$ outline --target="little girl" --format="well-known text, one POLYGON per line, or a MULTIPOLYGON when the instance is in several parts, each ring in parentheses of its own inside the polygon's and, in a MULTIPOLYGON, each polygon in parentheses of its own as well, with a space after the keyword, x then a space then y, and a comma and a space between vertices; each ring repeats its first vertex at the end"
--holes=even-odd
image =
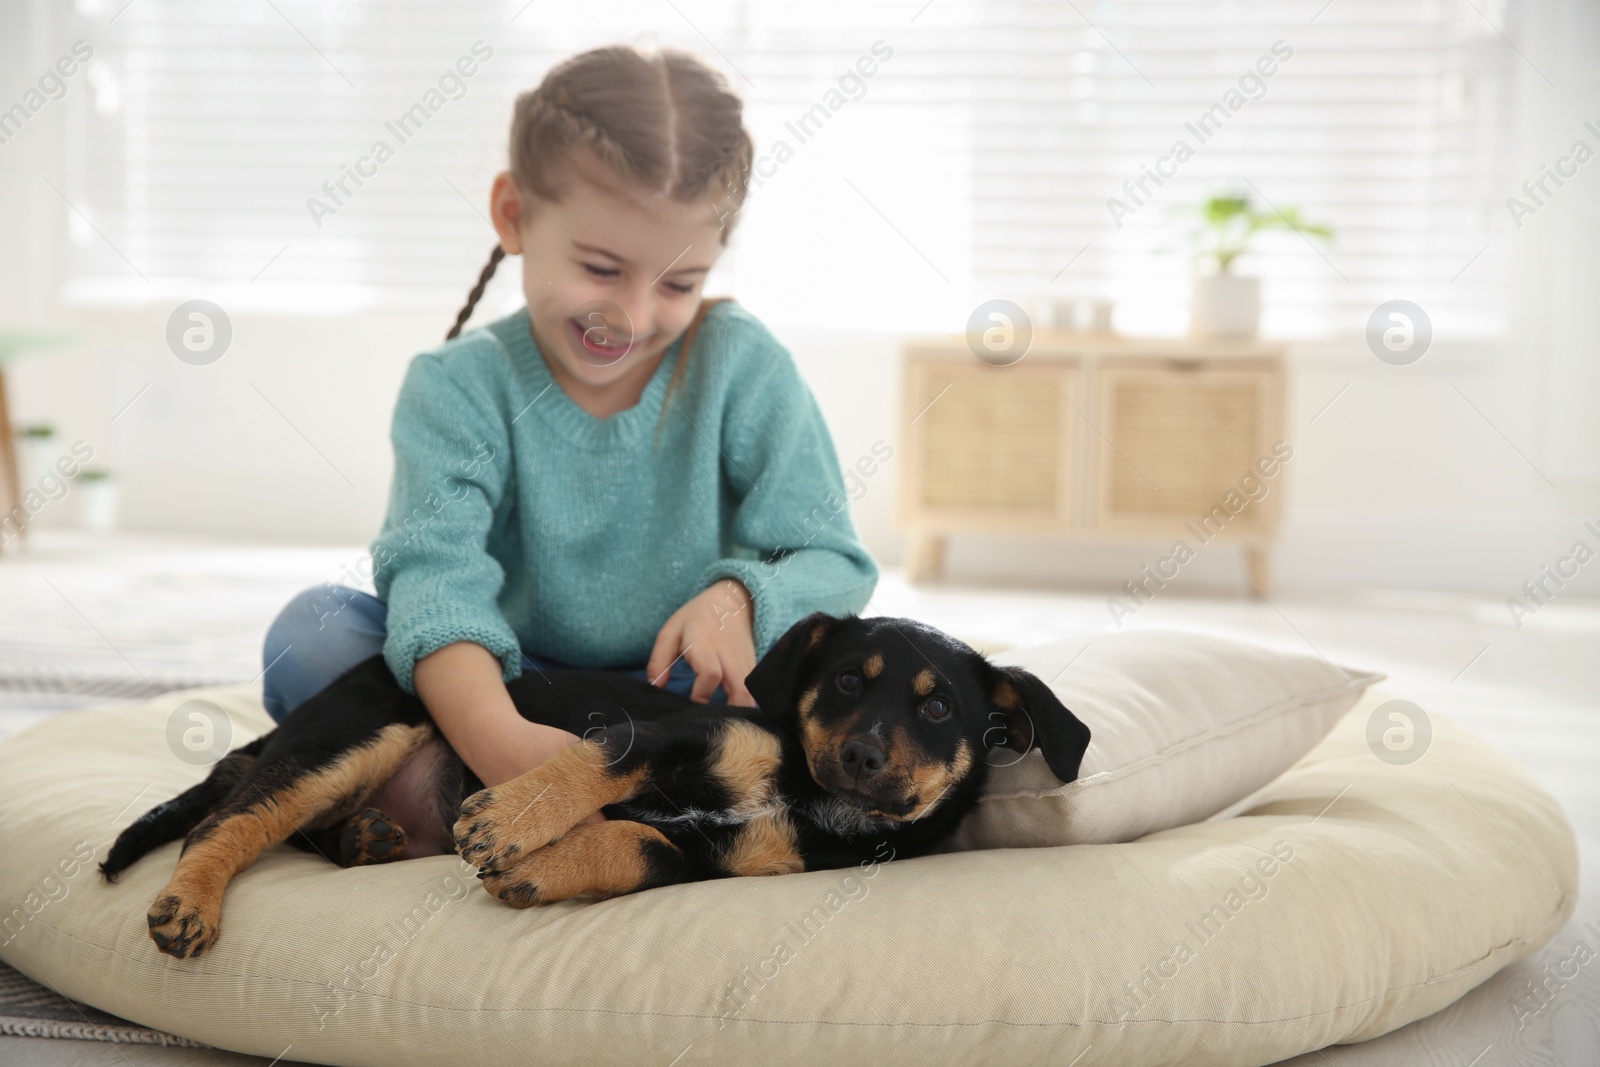
POLYGON ((569 57, 515 102, 508 170, 493 180, 490 212, 500 240, 444 343, 410 361, 391 426, 396 467, 384 527, 372 547, 376 597, 330 582, 294 596, 269 629, 264 646, 266 708, 276 721, 359 661, 381 652, 401 688, 419 697, 461 758, 489 787, 527 772, 577 736, 520 718, 504 685, 526 670, 562 666, 624 671, 702 701, 753 705, 742 680, 779 635, 809 612, 858 613, 874 591, 878 570, 852 530, 840 465, 820 411, 788 352, 757 319, 732 302, 701 302, 700 293, 744 200, 753 150, 738 100, 720 75, 689 53, 612 46, 569 57), (526 308, 457 337, 503 255, 521 255, 526 308))

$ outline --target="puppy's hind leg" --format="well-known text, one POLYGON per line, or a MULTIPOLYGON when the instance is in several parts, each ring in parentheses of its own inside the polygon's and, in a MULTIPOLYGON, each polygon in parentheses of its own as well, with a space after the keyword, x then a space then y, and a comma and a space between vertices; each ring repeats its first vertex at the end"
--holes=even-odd
POLYGON ((229 881, 269 847, 285 841, 303 825, 326 825, 330 817, 341 821, 433 734, 433 727, 392 722, 328 757, 310 746, 278 752, 270 747, 229 797, 187 835, 175 874, 146 914, 151 936, 161 951, 178 958, 198 957, 215 942, 219 934, 221 901, 229 881))
POLYGON ((404 858, 408 841, 408 833, 395 819, 378 807, 368 806, 348 816, 342 821, 318 830, 299 829, 286 841, 290 845, 318 855, 344 868, 391 862, 404 858))
POLYGON ((463 776, 469 773, 442 736, 435 734, 351 813, 333 812, 325 826, 304 827, 290 838, 289 844, 314 852, 342 867, 356 867, 454 852, 450 829, 458 814, 466 784, 463 776))
POLYGON ((106 882, 114 882, 125 869, 152 850, 184 835, 195 828, 217 805, 228 797, 243 778, 247 776, 264 746, 272 737, 270 731, 242 748, 230 752, 217 762, 206 779, 177 796, 149 810, 119 834, 106 860, 99 865, 99 870, 106 882))

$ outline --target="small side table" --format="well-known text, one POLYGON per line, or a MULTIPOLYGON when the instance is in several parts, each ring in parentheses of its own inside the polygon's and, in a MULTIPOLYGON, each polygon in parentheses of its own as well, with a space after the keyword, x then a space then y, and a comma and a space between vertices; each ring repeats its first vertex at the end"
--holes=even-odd
MULTIPOLYGON (((0 522, 21 504, 23 491, 18 470, 14 431, 10 417, 4 370, 9 361, 27 351, 64 345, 73 339, 70 335, 45 333, 9 333, 0 331, 0 522)), ((20 538, 26 540, 28 527, 24 523, 20 528, 20 538)), ((5 543, 0 541, 0 551, 5 543)))

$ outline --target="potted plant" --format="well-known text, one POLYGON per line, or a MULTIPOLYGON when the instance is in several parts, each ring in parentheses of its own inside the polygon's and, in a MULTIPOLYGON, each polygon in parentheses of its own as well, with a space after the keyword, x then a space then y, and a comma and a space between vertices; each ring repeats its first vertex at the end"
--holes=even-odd
POLYGON ((1195 232, 1199 262, 1211 264, 1214 273, 1196 275, 1191 306, 1191 333, 1200 336, 1254 336, 1260 324, 1260 279, 1237 275, 1232 272, 1233 262, 1248 251, 1254 233, 1281 227, 1326 240, 1334 233, 1328 226, 1303 222, 1297 207, 1256 211, 1247 195, 1212 196, 1201 207, 1202 227, 1195 232))
POLYGON ((82 529, 95 532, 105 532, 114 529, 116 524, 119 487, 112 473, 104 468, 83 467, 74 480, 78 499, 78 522, 82 529))
POLYGON ((48 468, 52 466, 56 457, 56 428, 50 423, 35 423, 19 427, 14 433, 19 443, 18 454, 18 472, 23 492, 35 484, 48 468))

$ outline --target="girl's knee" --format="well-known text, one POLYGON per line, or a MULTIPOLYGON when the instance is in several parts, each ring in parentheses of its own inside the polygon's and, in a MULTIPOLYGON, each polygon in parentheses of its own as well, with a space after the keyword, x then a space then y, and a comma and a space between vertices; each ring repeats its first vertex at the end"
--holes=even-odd
POLYGON ((325 583, 302 590, 292 597, 269 627, 266 644, 287 647, 298 639, 309 640, 325 635, 329 629, 370 629, 374 621, 375 605, 380 629, 383 604, 368 593, 341 585, 325 583))
POLYGON ((263 647, 263 699, 270 716, 280 723, 294 708, 361 661, 382 651, 386 635, 386 607, 379 599, 359 590, 330 583, 309 588, 293 596, 269 627, 263 647))

